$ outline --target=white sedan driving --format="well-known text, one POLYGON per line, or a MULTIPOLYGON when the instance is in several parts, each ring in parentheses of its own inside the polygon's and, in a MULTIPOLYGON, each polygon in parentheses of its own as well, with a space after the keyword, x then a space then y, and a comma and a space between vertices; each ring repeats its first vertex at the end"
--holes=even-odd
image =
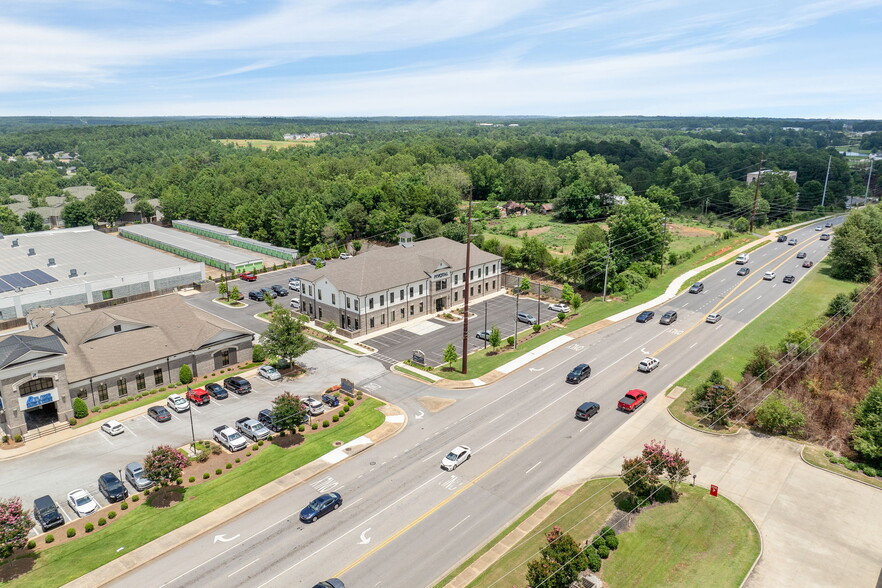
POLYGON ((442 460, 441 467, 448 471, 452 471, 471 457, 471 449, 466 446, 457 446, 448 453, 442 460))
POLYGON ((86 516, 98 510, 99 505, 85 489, 77 489, 67 494, 67 501, 70 506, 78 516, 86 516))

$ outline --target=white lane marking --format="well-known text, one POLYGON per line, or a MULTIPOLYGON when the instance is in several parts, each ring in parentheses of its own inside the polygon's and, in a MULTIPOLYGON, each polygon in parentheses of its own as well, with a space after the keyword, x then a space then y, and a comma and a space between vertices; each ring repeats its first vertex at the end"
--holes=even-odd
POLYGON ((689 348, 691 349, 695 347, 698 343, 699 342, 696 342, 691 345, 690 346, 689 348))
POLYGON ((256 558, 256 559, 249 563, 245 565, 228 575, 228 578, 232 577, 232 576, 248 567, 249 566, 257 562, 260 558, 256 558))
POLYGON ((581 428, 579 432, 581 433, 582 432, 589 427, 592 423, 590 422, 585 425, 585 426, 581 428))
POLYGON ((139 438, 139 435, 136 434, 131 428, 132 427, 128 427, 127 430, 129 433, 137 438, 139 438))
POLYGON ((623 341, 623 342, 627 342, 628 341, 632 338, 634 337, 632 336, 630 336, 624 340, 623 341))
POLYGON ((114 444, 108 439, 106 434, 101 431, 99 431, 100 437, 107 443, 112 447, 114 447, 114 444))
POLYGON ((527 470, 526 470, 525 474, 527 474, 537 467, 543 462, 539 461, 533 466, 527 470))
POLYGON ((548 390, 556 385, 556 384, 553 383, 546 387, 542 390, 543 392, 548 390))
POLYGON ((350 507, 364 499, 364 497, 359 497, 359 498, 351 502, 346 502, 342 508, 350 507))
POLYGON ((507 415, 504 414, 506 413, 503 413, 494 418, 486 423, 488 424, 492 423, 501 418, 507 415))
POLYGON ((467 515, 466 517, 451 528, 448 530, 451 532, 460 525, 468 519, 472 515, 467 515))
POLYGON ((762 295, 761 295, 757 297, 756 300, 760 300, 762 297, 762 295))
POLYGON ((444 453, 444 450, 441 450, 434 453, 430 455, 426 458, 422 460, 420 460, 424 463, 429 460, 434 458, 438 455, 444 453))
POLYGON ((683 304, 680 306, 684 308, 687 306, 688 306, 689 303, 687 302, 683 304))

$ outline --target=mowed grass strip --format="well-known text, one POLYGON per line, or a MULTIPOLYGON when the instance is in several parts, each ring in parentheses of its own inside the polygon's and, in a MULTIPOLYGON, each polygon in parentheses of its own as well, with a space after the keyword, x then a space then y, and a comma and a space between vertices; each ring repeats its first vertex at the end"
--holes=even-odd
POLYGON ((705 488, 680 485, 682 494, 678 502, 663 504, 642 512, 636 518, 631 530, 619 535, 620 545, 602 565, 601 571, 604 581, 613 587, 650 588, 661 586, 708 586, 738 588, 760 553, 760 539, 758 530, 746 514, 735 504, 722 496, 712 497, 705 488))
POLYGON ((383 403, 370 397, 332 428, 307 435, 303 445, 293 449, 282 449, 272 444, 262 445, 256 458, 209 481, 186 489, 184 501, 166 509, 156 509, 142 505, 129 514, 96 533, 42 552, 31 572, 11 583, 7 586, 44 588, 60 586, 93 570, 258 488, 314 460, 333 449, 333 441, 348 442, 374 429, 384 422, 385 416, 377 410, 383 403))

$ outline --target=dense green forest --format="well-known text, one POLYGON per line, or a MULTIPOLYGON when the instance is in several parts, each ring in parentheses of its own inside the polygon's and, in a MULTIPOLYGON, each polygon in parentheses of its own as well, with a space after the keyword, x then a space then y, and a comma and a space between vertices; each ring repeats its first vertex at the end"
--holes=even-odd
MULTIPOLYGON (((756 212, 756 223, 784 222, 820 207, 828 161, 832 157, 825 205, 842 208, 850 195, 863 194, 867 170, 850 164, 833 146, 862 142, 876 146, 882 133, 879 121, 843 121, 645 117, 564 119, 560 118, 420 118, 416 119, 0 119, 0 154, 16 158, 0 162, 0 200, 9 203, 11 195, 26 194, 33 206, 73 185, 91 184, 104 190, 130 190, 142 198, 159 198, 165 219, 186 218, 233 228, 248 236, 307 252, 356 239, 392 241, 403 227, 422 238, 440 234, 463 241, 465 237, 463 200, 471 189, 479 222, 498 216, 497 205, 510 200, 533 206, 553 202, 555 219, 569 223, 606 222, 610 232, 586 229, 572 260, 554 258, 527 237, 519 248, 488 242, 481 245, 505 255, 507 263, 590 287, 598 261, 605 258, 609 238, 614 258, 613 275, 626 271, 634 262, 662 262, 664 232, 657 230, 664 216, 697 212, 743 232, 753 209, 754 188, 744 182, 746 174, 756 170, 762 156, 764 169, 797 171, 796 183, 783 174, 764 174, 756 212), (281 139, 286 132, 338 132, 311 145, 274 150, 224 145, 218 139, 281 139), (75 154, 76 173, 66 174, 66 166, 21 157, 32 150, 47 156, 59 151, 75 154), (856 140, 851 132, 876 131, 856 140)), ((15 232, 14 219, 0 211, 0 230, 15 232)), ((88 209, 72 203, 78 215, 89 215, 88 209)), ((878 179, 871 188, 882 192, 878 179)))

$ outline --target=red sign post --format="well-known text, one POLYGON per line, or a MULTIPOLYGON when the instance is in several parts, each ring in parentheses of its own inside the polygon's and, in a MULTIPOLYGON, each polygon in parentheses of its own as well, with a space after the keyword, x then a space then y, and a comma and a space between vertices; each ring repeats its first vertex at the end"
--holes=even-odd
POLYGON ((710 488, 710 495, 716 497, 718 494, 718 487, 715 485, 711 485, 710 488))

